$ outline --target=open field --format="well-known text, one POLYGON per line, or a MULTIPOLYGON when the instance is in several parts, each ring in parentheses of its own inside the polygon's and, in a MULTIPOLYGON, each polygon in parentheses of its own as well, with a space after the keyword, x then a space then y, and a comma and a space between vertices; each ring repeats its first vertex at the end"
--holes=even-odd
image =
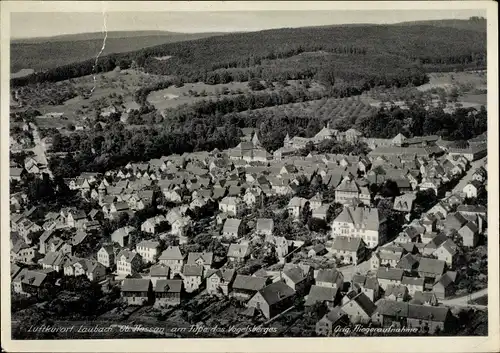
POLYGON ((147 100, 159 110, 163 110, 169 108, 173 108, 182 104, 190 104, 204 99, 215 98, 218 96, 223 96, 228 94, 222 94, 225 90, 234 94, 237 92, 240 94, 246 93, 250 91, 246 82, 231 82, 226 84, 210 85, 200 82, 198 83, 187 83, 180 87, 172 86, 166 89, 155 91, 148 95, 147 100))
POLYGON ((473 89, 484 90, 487 88, 487 76, 486 71, 464 71, 460 72, 428 73, 430 82, 416 88, 422 92, 434 88, 442 88, 446 90, 450 90, 454 87, 459 88, 463 86, 467 86, 473 89))

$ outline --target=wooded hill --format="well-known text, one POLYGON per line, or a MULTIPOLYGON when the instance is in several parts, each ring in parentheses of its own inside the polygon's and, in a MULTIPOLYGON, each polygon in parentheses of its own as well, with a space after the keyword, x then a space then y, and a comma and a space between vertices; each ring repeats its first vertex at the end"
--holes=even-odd
MULTIPOLYGON (((428 25, 382 25, 288 28, 246 33, 237 33, 195 40, 164 44, 126 53, 112 54, 101 57, 96 68, 93 59, 52 69, 45 72, 11 80, 14 86, 47 81, 58 81, 90 74, 94 71, 103 72, 112 70, 117 66, 124 68, 134 64, 149 73, 178 76, 183 82, 227 83, 247 75, 247 79, 258 76, 267 65, 274 68, 269 79, 286 79, 294 75, 303 78, 312 78, 325 64, 325 60, 310 62, 307 68, 287 62, 288 67, 282 69, 285 59, 295 59, 300 53, 317 52, 330 56, 326 64, 333 65, 339 79, 353 80, 344 73, 351 73, 363 68, 365 79, 378 79, 384 83, 389 62, 392 72, 419 76, 425 71, 447 71, 455 69, 484 68, 486 55, 486 32, 428 25), (244 69, 235 78, 234 69, 244 69), (163 56, 172 56, 167 60, 157 60, 163 56)), ((399 82, 404 85, 410 82, 399 82)))

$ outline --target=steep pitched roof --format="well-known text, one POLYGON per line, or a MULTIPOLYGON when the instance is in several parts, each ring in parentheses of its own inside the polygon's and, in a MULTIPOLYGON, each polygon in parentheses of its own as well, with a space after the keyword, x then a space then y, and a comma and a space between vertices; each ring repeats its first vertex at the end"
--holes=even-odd
POLYGON ((152 282, 148 279, 144 279, 140 278, 141 279, 133 278, 126 278, 124 280, 121 288, 122 292, 147 292, 151 283, 152 282))
POLYGON ((180 293, 182 288, 183 281, 181 280, 160 279, 156 281, 156 282, 154 291, 158 293, 180 293))
POLYGON ((267 278, 249 276, 245 275, 241 275, 237 274, 235 279, 233 283, 233 289, 241 290, 258 291, 265 287, 267 278))
POLYGON ((308 306, 315 304, 316 302, 333 301, 336 296, 337 292, 337 288, 317 286, 316 285, 312 285, 309 293, 306 300, 305 305, 308 306))
POLYGON ((284 282, 285 281, 280 280, 269 285, 258 291, 267 303, 268 305, 272 305, 292 296, 295 295, 295 291, 284 282))
POLYGON ((159 258, 159 260, 183 260, 184 258, 178 246, 170 246, 165 250, 163 251, 159 258))

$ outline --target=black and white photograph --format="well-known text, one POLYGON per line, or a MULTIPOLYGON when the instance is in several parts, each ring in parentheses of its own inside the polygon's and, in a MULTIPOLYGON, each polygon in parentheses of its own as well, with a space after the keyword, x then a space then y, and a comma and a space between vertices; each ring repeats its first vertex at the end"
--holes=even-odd
POLYGON ((484 337, 495 335, 491 320, 498 326, 498 268, 498 219, 498 149, 488 149, 488 135, 498 143, 498 94, 487 77, 499 64, 490 60, 488 44, 492 31, 484 1, 466 8, 379 9, 373 10, 340 8, 293 10, 293 1, 278 10, 256 1, 250 10, 237 10, 236 2, 216 3, 199 11, 163 8, 126 11, 105 0, 86 11, 44 9, 44 2, 4 14, 2 41, 2 81, 2 176, 2 228, 2 301, 8 300, 10 342, 92 340, 171 339, 180 345, 193 339, 239 339, 248 351, 257 337, 263 346, 268 338, 328 338, 340 342, 353 338, 484 337))

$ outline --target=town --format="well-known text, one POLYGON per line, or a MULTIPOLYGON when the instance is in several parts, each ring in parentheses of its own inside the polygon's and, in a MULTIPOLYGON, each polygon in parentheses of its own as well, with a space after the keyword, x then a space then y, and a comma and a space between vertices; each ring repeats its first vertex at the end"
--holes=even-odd
MULTIPOLYGON (((411 335, 454 334, 465 313, 486 311, 487 279, 487 133, 468 140, 466 146, 459 146, 438 136, 405 136, 401 133, 389 139, 366 138, 355 128, 340 131, 327 124, 312 138, 286 135, 282 147, 270 154, 260 143, 259 129, 243 127, 241 141, 235 148, 170 155, 102 172, 84 172, 63 182, 79 206, 45 208, 31 205, 20 186, 52 178, 47 159, 60 158, 50 153, 49 142, 38 139, 37 152, 20 161, 11 160, 10 172, 11 188, 11 276, 14 301, 20 306, 57 298, 65 310, 96 310, 95 323, 135 323, 166 327, 162 334, 173 337, 212 337, 237 336, 280 336, 309 331, 311 336, 352 335, 369 327, 392 328, 411 335), (318 153, 315 147, 334 143, 364 143, 371 148, 367 155, 318 153), (171 330, 194 325, 219 328, 215 330, 171 330), (82 293, 90 293, 86 303, 82 293), (257 329, 244 330, 249 325, 257 329)), ((27 122, 23 128, 37 137, 37 127, 27 122)))

